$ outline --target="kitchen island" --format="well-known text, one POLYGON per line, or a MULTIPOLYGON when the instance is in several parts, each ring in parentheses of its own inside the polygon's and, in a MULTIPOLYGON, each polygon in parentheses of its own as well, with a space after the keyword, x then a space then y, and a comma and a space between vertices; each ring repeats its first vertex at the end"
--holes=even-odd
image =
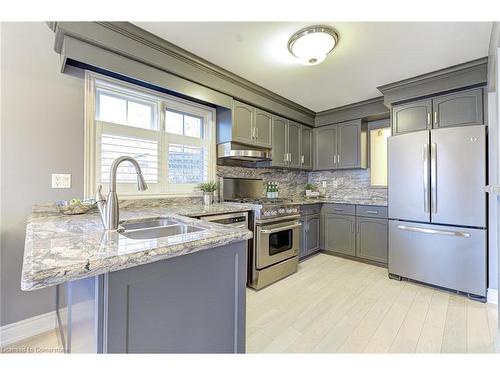
POLYGON ((253 234, 245 229, 230 228, 182 216, 163 207, 146 207, 121 210, 121 220, 138 224, 156 218, 175 221, 181 227, 197 229, 175 235, 156 238, 130 238, 116 231, 105 231, 97 213, 74 216, 43 212, 35 213, 28 218, 21 288, 28 291, 54 285, 58 285, 58 311, 59 323, 66 352, 129 353, 239 353, 245 352, 245 297, 247 242, 253 234))

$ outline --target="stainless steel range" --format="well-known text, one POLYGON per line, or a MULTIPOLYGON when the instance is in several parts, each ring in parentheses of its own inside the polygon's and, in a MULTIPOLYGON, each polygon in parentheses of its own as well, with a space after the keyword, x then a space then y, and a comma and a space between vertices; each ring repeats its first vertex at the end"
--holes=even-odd
POLYGON ((224 178, 221 182, 222 199, 228 201, 254 204, 255 207, 249 221, 249 226, 254 234, 254 240, 249 242, 248 271, 248 285, 255 289, 260 289, 296 272, 298 268, 298 259, 300 235, 299 228, 301 224, 298 220, 300 216, 299 205, 284 199, 268 199, 260 198, 263 191, 263 179, 246 179, 224 178))

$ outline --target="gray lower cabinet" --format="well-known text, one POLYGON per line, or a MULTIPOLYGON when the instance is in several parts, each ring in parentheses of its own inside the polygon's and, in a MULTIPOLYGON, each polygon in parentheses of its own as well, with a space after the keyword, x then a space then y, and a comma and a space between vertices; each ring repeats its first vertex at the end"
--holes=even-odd
POLYGON ((388 220, 386 219, 366 217, 356 217, 356 256, 362 258, 382 263, 387 263, 388 259, 388 220))
POLYGON ((245 334, 247 263, 247 240, 235 243, 113 272, 68 283, 67 290, 68 319, 65 340, 66 352, 74 353, 245 353, 245 334))
POLYGON ((393 123, 392 134, 394 135, 428 129, 431 127, 432 100, 428 99, 429 100, 422 100, 393 106, 392 111, 392 125, 393 123))
POLYGON ((299 254, 299 258, 303 258, 316 252, 320 250, 320 215, 318 214, 300 217, 299 221, 302 223, 301 230, 300 249, 299 254))
POLYGON ((322 217, 323 249, 351 256, 355 256, 356 252, 355 245, 355 225, 356 219, 354 216, 338 214, 334 214, 326 212, 322 217))
POLYGON ((436 97, 432 100, 433 110, 433 128, 439 128, 455 126, 483 125, 483 91, 480 87, 475 89, 468 90, 436 97))

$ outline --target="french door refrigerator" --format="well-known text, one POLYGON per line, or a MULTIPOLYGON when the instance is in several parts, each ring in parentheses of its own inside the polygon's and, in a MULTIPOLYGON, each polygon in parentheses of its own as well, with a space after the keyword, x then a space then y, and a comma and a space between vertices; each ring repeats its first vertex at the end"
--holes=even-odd
POLYGON ((388 193, 389 231, 389 257, 388 266, 390 275, 411 279, 467 293, 473 298, 485 300, 487 285, 487 259, 486 194, 483 189, 486 184, 486 128, 482 126, 475 126, 434 129, 393 136, 388 139, 388 193))

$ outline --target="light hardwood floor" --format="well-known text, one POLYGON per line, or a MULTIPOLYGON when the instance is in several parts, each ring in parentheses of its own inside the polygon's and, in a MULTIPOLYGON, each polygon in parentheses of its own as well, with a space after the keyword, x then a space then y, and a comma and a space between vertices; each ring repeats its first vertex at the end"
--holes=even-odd
MULTIPOLYGON (((499 352, 497 332, 497 306, 473 301, 463 296, 415 283, 395 281, 388 278, 386 269, 324 254, 319 254, 300 263, 299 272, 260 291, 247 290, 247 352, 252 353, 471 353, 486 353, 499 352)), ((62 349, 55 330, 6 347, 3 352, 56 352, 62 349)))
POLYGON ((247 351, 251 353, 475 353, 487 353, 498 352, 497 321, 497 305, 474 302, 461 295, 411 282, 390 280, 386 269, 324 254, 319 254, 300 263, 299 272, 259 292, 247 290, 247 351))

